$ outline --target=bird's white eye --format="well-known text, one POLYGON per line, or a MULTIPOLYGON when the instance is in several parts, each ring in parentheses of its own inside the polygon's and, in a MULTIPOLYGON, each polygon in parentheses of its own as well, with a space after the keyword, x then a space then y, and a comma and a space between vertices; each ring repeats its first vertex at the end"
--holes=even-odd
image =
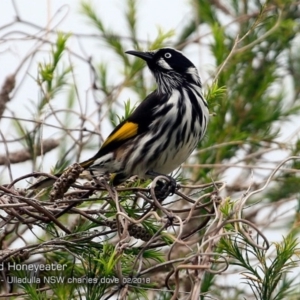
POLYGON ((167 59, 172 57, 171 53, 165 53, 164 57, 167 58, 167 59))

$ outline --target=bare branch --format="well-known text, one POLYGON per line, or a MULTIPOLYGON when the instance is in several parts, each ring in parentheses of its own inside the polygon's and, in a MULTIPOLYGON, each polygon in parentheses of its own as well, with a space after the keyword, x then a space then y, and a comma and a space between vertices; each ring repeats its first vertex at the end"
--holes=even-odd
MULTIPOLYGON (((32 155, 28 149, 22 149, 24 150, 19 150, 14 152, 10 152, 8 156, 0 156, 0 165, 13 164, 23 162, 32 159, 32 155)), ((42 148, 41 145, 37 145, 35 154, 38 156, 46 153, 49 152, 59 146, 61 140, 57 139, 47 139, 42 142, 42 148)))

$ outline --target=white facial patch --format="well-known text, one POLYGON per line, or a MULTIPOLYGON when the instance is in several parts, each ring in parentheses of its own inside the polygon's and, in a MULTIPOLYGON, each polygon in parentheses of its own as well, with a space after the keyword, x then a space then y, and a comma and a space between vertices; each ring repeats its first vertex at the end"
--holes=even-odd
POLYGON ((171 70, 172 69, 170 65, 162 58, 161 58, 157 61, 157 65, 162 68, 167 70, 171 70))
POLYGON ((186 71, 186 73, 190 74, 192 77, 193 81, 198 82, 200 82, 200 78, 197 70, 195 67, 189 67, 186 71))

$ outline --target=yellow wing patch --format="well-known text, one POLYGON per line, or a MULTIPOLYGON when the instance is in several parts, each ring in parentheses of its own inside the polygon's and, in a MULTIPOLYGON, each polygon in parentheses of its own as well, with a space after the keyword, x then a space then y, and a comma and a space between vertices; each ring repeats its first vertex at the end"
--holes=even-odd
POLYGON ((136 134, 137 136, 138 128, 138 124, 131 122, 125 122, 119 129, 106 139, 102 146, 103 147, 107 146, 110 143, 116 140, 125 140, 135 136, 136 134))

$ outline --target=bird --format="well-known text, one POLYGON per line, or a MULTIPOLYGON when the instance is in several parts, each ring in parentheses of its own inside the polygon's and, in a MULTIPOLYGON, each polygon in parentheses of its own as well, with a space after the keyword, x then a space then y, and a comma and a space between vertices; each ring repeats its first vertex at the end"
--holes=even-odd
MULTIPOLYGON (((202 91, 202 83, 197 68, 181 51, 168 47, 156 50, 142 51, 134 50, 126 51, 126 53, 144 60, 155 79, 157 88, 146 97, 127 118, 114 128, 95 155, 86 161, 79 163, 82 168, 88 171, 93 175, 114 174, 111 178, 111 184, 116 186, 122 183, 132 176, 136 175, 140 178, 148 178, 153 179, 159 175, 169 176, 171 172, 178 168, 191 154, 205 135, 209 119, 209 111, 207 102, 202 91)), ((55 179, 47 178, 34 184, 29 189, 41 188, 52 185, 55 179)), ((56 175, 61 176, 63 172, 56 175)))

